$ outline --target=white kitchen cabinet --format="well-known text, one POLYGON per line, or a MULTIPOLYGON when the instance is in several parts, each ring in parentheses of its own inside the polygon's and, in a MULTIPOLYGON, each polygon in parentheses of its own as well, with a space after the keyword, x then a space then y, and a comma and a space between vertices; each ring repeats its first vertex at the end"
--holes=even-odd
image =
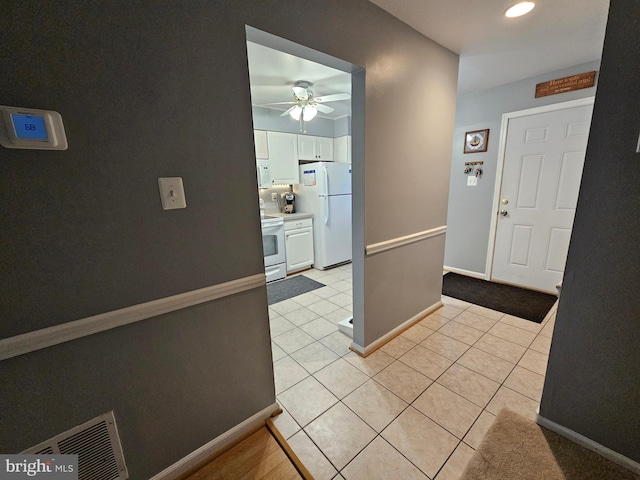
POLYGON ((269 152, 270 171, 273 185, 277 185, 282 184, 287 185, 299 183, 298 152, 298 148, 297 135, 287 133, 267 131, 267 136, 269 152))
POLYGON ((254 143, 255 147, 256 159, 269 159, 269 153, 267 137, 267 132, 263 130, 254 130, 254 143))
POLYGON ((298 135, 298 151, 300 160, 325 161, 333 161, 333 138, 319 137, 303 135, 298 135))
POLYGON ((352 163, 351 147, 352 149, 351 136, 346 134, 345 136, 334 138, 334 161, 338 162, 347 163, 352 163))
POLYGON ((298 271, 310 267, 314 262, 313 233, 312 218, 300 219, 285 219, 285 240, 286 262, 287 273, 298 271))

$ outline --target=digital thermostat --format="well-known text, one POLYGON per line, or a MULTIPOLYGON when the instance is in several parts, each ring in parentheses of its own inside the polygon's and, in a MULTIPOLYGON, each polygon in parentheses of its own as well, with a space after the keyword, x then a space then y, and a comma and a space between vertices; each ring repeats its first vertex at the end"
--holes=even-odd
POLYGON ((68 146, 61 115, 56 111, 6 106, 0 106, 0 144, 6 148, 52 150, 66 150, 68 146))

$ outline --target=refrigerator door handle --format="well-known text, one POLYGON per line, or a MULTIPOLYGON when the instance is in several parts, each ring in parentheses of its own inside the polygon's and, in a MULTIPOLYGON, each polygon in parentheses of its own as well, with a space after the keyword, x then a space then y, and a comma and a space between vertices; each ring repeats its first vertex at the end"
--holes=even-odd
POLYGON ((329 209, 329 199, 328 195, 329 187, 329 178, 327 169, 325 165, 323 165, 324 174, 325 180, 325 190, 324 194, 325 206, 325 217, 324 222, 326 226, 328 223, 330 214, 329 209))

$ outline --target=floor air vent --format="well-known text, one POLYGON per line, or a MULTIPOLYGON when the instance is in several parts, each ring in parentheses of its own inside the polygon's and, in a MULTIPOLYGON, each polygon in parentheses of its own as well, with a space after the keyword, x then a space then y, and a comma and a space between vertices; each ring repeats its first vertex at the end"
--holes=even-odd
POLYGON ((27 450, 21 453, 30 454, 77 454, 79 459, 79 480, 127 480, 128 475, 113 413, 110 411, 90 421, 69 430, 53 438, 27 450))

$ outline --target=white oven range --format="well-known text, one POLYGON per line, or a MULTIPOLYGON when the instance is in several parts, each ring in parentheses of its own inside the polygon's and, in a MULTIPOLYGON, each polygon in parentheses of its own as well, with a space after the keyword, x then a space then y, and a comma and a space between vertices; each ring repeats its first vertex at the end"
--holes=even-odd
POLYGON ((286 274, 285 235, 284 237, 284 219, 276 217, 274 218, 266 217, 261 219, 264 260, 266 279, 267 283, 273 281, 285 278, 286 274))

